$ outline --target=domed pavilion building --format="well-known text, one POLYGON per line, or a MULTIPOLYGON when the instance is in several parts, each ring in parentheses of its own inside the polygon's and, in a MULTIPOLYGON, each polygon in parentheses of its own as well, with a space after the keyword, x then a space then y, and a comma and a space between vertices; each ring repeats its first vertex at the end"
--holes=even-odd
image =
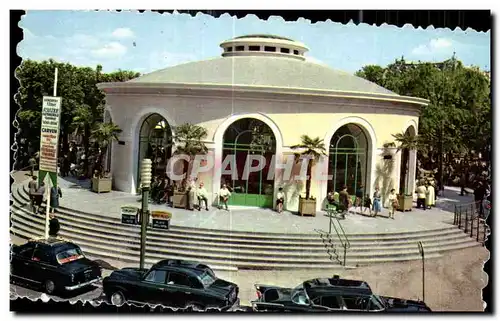
POLYGON ((385 196, 392 187, 401 192, 412 193, 415 188, 416 152, 406 150, 396 152, 393 134, 404 132, 409 135, 417 135, 420 108, 428 103, 424 99, 401 96, 366 80, 309 60, 304 56, 308 49, 304 44, 284 37, 265 35, 250 35, 233 38, 220 44, 223 50, 221 57, 183 64, 150 73, 124 83, 105 83, 98 85, 106 94, 106 107, 105 120, 111 120, 123 130, 119 142, 114 142, 109 150, 108 161, 115 189, 136 194, 140 181, 140 163, 143 158, 151 158, 154 162, 153 175, 164 175, 175 148, 170 144, 175 126, 187 123, 203 126, 208 133, 205 143, 209 151, 207 156, 213 159, 214 165, 211 169, 198 175, 198 180, 204 182, 211 199, 215 201, 217 192, 223 182, 233 189, 230 205, 273 207, 277 191, 281 186, 286 194, 285 209, 297 211, 299 202, 298 196, 305 194, 305 181, 286 177, 283 167, 289 156, 297 152, 290 147, 301 143, 301 135, 323 139, 328 157, 314 166, 314 172, 331 175, 330 180, 313 174, 310 193, 318 199, 317 210, 324 208, 327 193, 332 190, 339 191, 342 185, 346 185, 351 195, 363 183, 366 194, 372 195, 376 186, 380 187, 385 196), (248 155, 262 155, 267 161, 260 171, 249 173, 246 180, 243 174, 248 155), (221 171, 221 164, 228 155, 234 155, 237 176, 221 171))

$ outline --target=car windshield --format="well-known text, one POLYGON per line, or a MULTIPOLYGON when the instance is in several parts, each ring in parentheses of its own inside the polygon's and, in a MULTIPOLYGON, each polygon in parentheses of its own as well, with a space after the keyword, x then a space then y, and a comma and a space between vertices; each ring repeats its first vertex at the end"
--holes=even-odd
POLYGON ((56 256, 57 262, 60 264, 64 264, 84 258, 84 256, 82 252, 79 248, 75 247, 76 248, 71 248, 60 251, 56 256))
POLYGON ((306 293, 302 284, 293 289, 292 294, 292 302, 303 305, 309 305, 310 303, 310 301, 306 293))
POLYGON ((208 287, 209 286, 215 282, 215 278, 209 273, 205 272, 199 276, 200 280, 204 287, 208 287))
POLYGON ((370 302, 371 302, 370 306, 370 310, 383 310, 385 307, 385 305, 382 300, 378 295, 372 294, 370 302))

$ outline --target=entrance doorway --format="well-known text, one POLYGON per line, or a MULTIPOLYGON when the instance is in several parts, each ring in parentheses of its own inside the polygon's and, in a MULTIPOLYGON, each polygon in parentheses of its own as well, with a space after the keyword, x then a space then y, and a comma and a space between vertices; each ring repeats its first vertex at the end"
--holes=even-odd
MULTIPOLYGON (((229 201, 229 205, 237 205, 273 208, 274 184, 274 177, 268 181, 268 175, 269 169, 275 164, 272 164, 272 158, 276 151, 276 140, 274 134, 269 126, 263 122, 259 120, 251 118, 244 118, 236 121, 227 128, 223 137, 223 143, 222 162, 228 157, 233 157, 237 170, 237 177, 233 177, 229 174, 225 175, 221 175, 221 184, 226 184, 231 191, 232 195, 229 201), (259 171, 249 173, 248 178, 243 176, 248 155, 259 155, 265 157, 265 165, 263 169, 259 171)), ((254 160, 247 166, 258 167, 258 161, 254 160)), ((222 168, 222 170, 233 170, 230 163, 227 168, 222 168)))
POLYGON ((362 184, 366 187, 367 178, 368 142, 365 132, 357 125, 350 123, 339 128, 335 133, 331 139, 329 147, 329 154, 328 175, 331 175, 332 179, 328 181, 328 187, 327 192, 334 191, 340 192, 343 185, 347 186, 347 190, 350 195, 354 195, 358 187, 362 184))
POLYGON ((148 116, 141 125, 139 136, 139 153, 137 171, 137 183, 138 189, 140 184, 140 170, 142 159, 149 158, 152 162, 152 176, 166 177, 166 172, 168 161, 171 157, 172 151, 172 132, 167 120, 160 115, 155 113, 148 116))

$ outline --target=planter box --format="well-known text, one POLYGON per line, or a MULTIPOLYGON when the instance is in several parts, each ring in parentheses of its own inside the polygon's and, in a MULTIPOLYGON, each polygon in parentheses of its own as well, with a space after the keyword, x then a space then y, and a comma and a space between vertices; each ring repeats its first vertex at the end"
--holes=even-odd
POLYGON ((164 229, 168 230, 169 228, 170 223, 170 219, 165 219, 153 218, 152 221, 152 228, 160 229, 164 229))
POLYGON ((92 191, 95 192, 99 193, 104 192, 110 192, 112 189, 112 179, 110 178, 92 178, 92 191))
POLYGON ((179 192, 175 191, 173 196, 172 199, 173 207, 176 208, 186 208, 187 204, 188 197, 188 193, 184 192, 179 192))
POLYGON ((299 213, 301 216, 308 215, 312 216, 316 216, 316 200, 307 200, 303 198, 299 198, 299 213))
POLYGON ((400 211, 410 211, 412 210, 413 202, 413 196, 411 195, 400 195, 399 194, 398 199, 399 206, 397 210, 400 211))
POLYGON ((127 224, 136 225, 138 222, 138 218, 139 208, 131 206, 125 206, 121 207, 121 221, 123 224, 127 224))

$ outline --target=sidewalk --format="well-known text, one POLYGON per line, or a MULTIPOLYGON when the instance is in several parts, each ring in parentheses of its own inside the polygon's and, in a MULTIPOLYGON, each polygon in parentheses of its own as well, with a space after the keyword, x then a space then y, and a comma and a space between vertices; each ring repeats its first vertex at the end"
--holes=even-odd
MULTIPOLYGON (((237 231, 277 233, 293 234, 297 233, 316 234, 315 229, 328 229, 329 219, 324 212, 318 212, 316 217, 302 217, 294 213, 286 212, 280 214, 270 209, 232 206, 229 212, 212 207, 209 211, 191 211, 159 205, 149 204, 150 210, 166 210, 173 214, 171 224, 177 226, 237 231)), ((450 227, 453 220, 453 212, 455 204, 471 202, 473 197, 469 196, 460 197, 455 189, 446 187, 445 196, 438 199, 436 208, 424 211, 416 208, 409 212, 396 212, 394 220, 388 219, 388 209, 383 209, 381 216, 374 218, 356 214, 349 214, 346 219, 341 222, 347 234, 361 234, 418 231, 450 227)), ((60 200, 60 206, 103 216, 120 218, 120 206, 130 205, 140 207, 140 196, 132 195, 128 193, 115 191, 99 194, 92 192, 88 189, 88 182, 82 182, 75 179, 66 179, 59 177, 59 182, 63 196, 60 200)))

